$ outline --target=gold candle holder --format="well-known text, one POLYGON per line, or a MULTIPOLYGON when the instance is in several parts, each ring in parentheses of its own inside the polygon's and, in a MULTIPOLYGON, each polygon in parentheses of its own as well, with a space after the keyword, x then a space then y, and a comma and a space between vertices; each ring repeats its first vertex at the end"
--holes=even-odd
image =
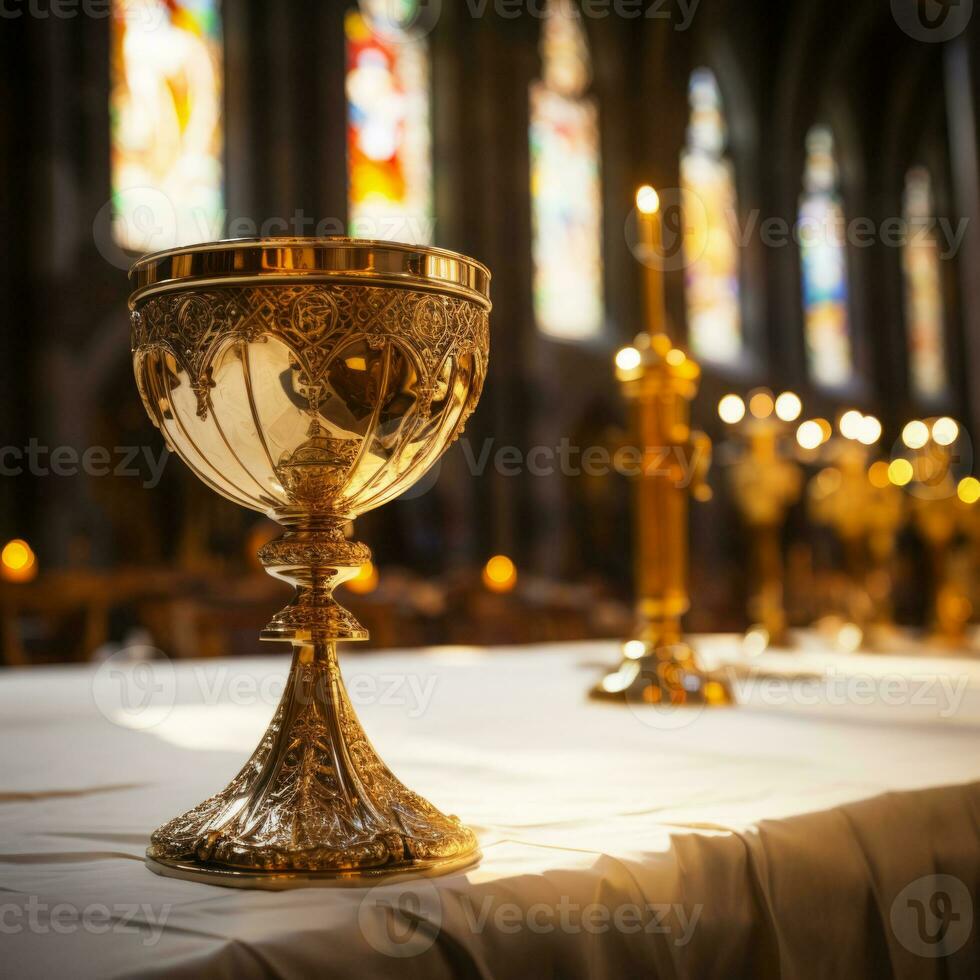
POLYGON ((295 586, 295 598, 266 626, 261 639, 292 644, 293 661, 283 698, 264 737, 245 766, 226 788, 154 832, 146 855, 150 869, 161 874, 241 887, 280 888, 330 883, 363 884, 393 876, 442 874, 472 865, 480 856, 473 832, 404 786, 385 766, 368 740, 347 697, 337 660, 337 643, 367 639, 366 630, 333 597, 336 586, 354 577, 371 556, 366 546, 348 539, 344 530, 356 516, 399 495, 419 479, 461 432, 480 395, 488 359, 489 272, 474 260, 442 250, 345 239, 256 239, 190 247, 145 257, 131 269, 135 289, 130 299, 134 368, 144 406, 168 444, 208 486, 235 502, 270 515, 286 532, 258 553, 269 573, 295 586))
POLYGON ((963 508, 954 471, 958 458, 959 426, 953 419, 945 416, 907 423, 903 431, 903 441, 912 452, 911 469, 912 514, 915 526, 927 546, 932 567, 933 589, 929 640, 938 647, 961 648, 968 644, 967 628, 973 613, 973 606, 970 598, 972 569, 956 546, 961 535, 969 533, 969 513, 963 508))
POLYGON ((838 421, 838 435, 827 443, 826 453, 829 465, 815 475, 808 488, 810 514, 815 523, 830 527, 840 542, 847 582, 838 599, 840 610, 826 622, 834 623, 839 644, 846 649, 887 650, 903 645, 893 621, 891 598, 893 587, 891 568, 897 535, 907 519, 898 471, 883 460, 871 461, 872 453, 882 434, 882 427, 877 418, 852 409, 843 413, 838 421), (844 624, 837 627, 842 611, 844 624))
POLYGON ((769 389, 757 389, 748 397, 748 405, 736 394, 725 395, 719 403, 719 415, 738 435, 742 447, 728 470, 733 497, 751 537, 752 571, 752 593, 749 601, 750 633, 757 641, 759 650, 770 644, 786 647, 790 642, 784 605, 784 566, 782 554, 781 534, 788 509, 799 499, 802 486, 802 474, 799 462, 783 453, 781 446, 789 431, 789 425, 799 417, 803 407, 799 397, 788 390, 775 398, 769 389))
POLYGON ((703 671, 683 632, 682 618, 690 606, 688 587, 688 497, 704 500, 711 496, 705 480, 710 463, 711 444, 706 435, 690 429, 690 403, 697 391, 700 374, 699 365, 664 334, 637 337, 636 346, 622 349, 616 357, 617 375, 630 410, 630 429, 643 460, 634 484, 636 612, 637 628, 625 645, 620 668, 604 677, 591 693, 595 697, 668 704, 730 704, 733 698, 726 682, 703 671))

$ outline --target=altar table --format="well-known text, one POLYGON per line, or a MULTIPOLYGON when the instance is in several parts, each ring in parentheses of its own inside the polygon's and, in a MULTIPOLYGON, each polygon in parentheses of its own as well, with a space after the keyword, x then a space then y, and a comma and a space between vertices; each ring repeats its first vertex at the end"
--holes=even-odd
POLYGON ((717 638, 705 639, 705 657, 730 665, 741 703, 738 707, 681 710, 588 701, 586 690, 619 656, 617 644, 597 642, 517 648, 440 648, 420 652, 344 653, 343 668, 360 718, 384 760, 405 783, 470 824, 479 834, 484 859, 466 874, 375 887, 318 887, 279 892, 228 889, 155 876, 141 862, 151 830, 225 785, 254 747, 273 711, 288 666, 285 655, 238 660, 8 670, 0 674, 0 974, 4 977, 541 977, 652 978, 980 977, 980 661, 964 657, 768 653, 751 661, 717 638))

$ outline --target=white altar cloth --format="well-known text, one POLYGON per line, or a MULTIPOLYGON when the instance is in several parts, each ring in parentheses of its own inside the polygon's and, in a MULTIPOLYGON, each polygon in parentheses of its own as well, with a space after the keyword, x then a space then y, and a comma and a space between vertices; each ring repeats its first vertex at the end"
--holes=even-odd
MULTIPOLYGON (((280 893, 226 889, 154 876, 141 862, 152 829, 225 785, 249 754, 271 716, 288 664, 285 655, 120 670, 119 664, 0 672, 0 973, 5 977, 375 977, 785 977, 980 977, 980 662, 968 659, 774 654, 739 663, 739 707, 682 712, 587 701, 586 689, 619 655, 612 642, 521 648, 443 648, 420 652, 345 653, 342 666, 363 725, 385 761, 405 783, 475 827, 484 853, 481 865, 467 874, 375 888, 305 888, 280 893)), ((708 639, 705 656, 729 659, 729 647, 708 639)))

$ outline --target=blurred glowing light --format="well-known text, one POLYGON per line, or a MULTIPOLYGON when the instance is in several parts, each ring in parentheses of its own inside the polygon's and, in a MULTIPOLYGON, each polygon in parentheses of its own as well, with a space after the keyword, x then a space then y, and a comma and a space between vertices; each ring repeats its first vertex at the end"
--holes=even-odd
POLYGON ((639 350, 634 347, 628 346, 619 350, 615 356, 615 363, 617 368, 622 371, 632 371, 640 366, 642 358, 639 350))
POLYGON ((883 460, 879 460, 872 464, 868 471, 868 478, 870 483, 877 488, 882 489, 888 486, 891 482, 889 476, 889 464, 883 460))
POLYGON ((907 460, 903 458, 897 458, 890 463, 888 469, 888 474, 890 482, 895 485, 900 487, 905 486, 912 480, 914 472, 912 464, 907 460))
POLYGON ((864 416, 858 410, 849 410, 842 415, 838 423, 838 427, 841 434, 848 439, 855 440, 859 438, 860 429, 864 416))
POLYGON ((13 539, 6 544, 0 553, 0 574, 5 581, 16 582, 24 582, 32 580, 37 575, 37 567, 36 556, 28 543, 21 539, 13 539))
POLYGON ((768 417, 773 413, 774 407, 774 402, 771 394, 767 391, 757 391, 749 398, 749 410, 752 415, 760 420, 768 417))
POLYGON ((837 642, 839 647, 845 651, 852 653, 858 650, 863 640, 863 632, 859 626, 853 623, 845 623, 839 630, 837 636, 837 642))
POLYGON ((932 437, 935 442, 942 446, 947 446, 955 442, 959 435, 959 426, 951 417, 941 417, 934 422, 932 428, 932 437))
POLYGON ((636 206, 643 214, 654 214, 660 209, 660 200, 657 192, 651 185, 643 185, 636 191, 636 206))
POLYGON ((372 593, 378 586, 379 582, 379 574, 375 566, 370 561, 361 566, 356 576, 346 583, 348 589, 352 592, 359 595, 372 593))
POLYGON ((770 634, 763 626, 754 626, 747 631, 744 636, 742 642, 743 652, 748 656, 756 656, 760 655, 768 648, 770 641, 770 634))
POLYGON ((902 441, 909 449, 920 449, 925 445, 929 438, 929 430, 923 421, 913 420, 906 424, 902 432, 902 441))
POLYGON ((630 660, 638 660, 643 657, 646 651, 646 644, 639 640, 629 640, 624 643, 623 648, 623 652, 625 657, 630 660))
POLYGON ((881 437, 882 431, 882 427, 880 421, 874 416, 869 415, 862 418, 857 429, 857 439, 864 445, 873 445, 881 437))
POLYGON ((824 442, 824 433, 823 429, 817 420, 810 420, 804 422, 798 427, 796 437, 799 445, 804 449, 810 450, 818 448, 824 442))
POLYGON ((496 555, 489 559, 483 569, 482 579, 486 588, 493 592, 505 593, 513 590, 517 582, 517 570, 513 561, 505 555, 496 555))
POLYGON ((743 419, 746 411, 744 402, 742 398, 735 394, 727 394, 719 401, 718 408, 718 412, 721 419, 728 424, 735 424, 743 419))
POLYGON ((775 402, 775 410, 777 415, 782 421, 789 422, 795 421, 802 412, 802 403, 799 397, 793 392, 787 391, 779 395, 775 402))
POLYGON ((684 351, 678 348, 671 348, 665 356, 665 361, 672 366, 678 366, 684 363, 687 359, 684 351))
POLYGON ((980 500, 980 480, 972 476, 969 476, 962 479, 959 483, 957 489, 957 494, 960 500, 967 504, 973 504, 980 500))

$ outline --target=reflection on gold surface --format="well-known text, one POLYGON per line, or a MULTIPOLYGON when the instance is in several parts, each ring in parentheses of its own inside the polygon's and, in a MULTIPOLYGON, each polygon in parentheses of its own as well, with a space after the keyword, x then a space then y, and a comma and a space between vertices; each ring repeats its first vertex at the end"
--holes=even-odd
POLYGON ((133 267, 136 289, 131 299, 135 372, 144 406, 170 446, 208 486, 235 502, 273 517, 286 528, 284 536, 264 544, 258 555, 270 574, 295 586, 294 600, 271 619, 261 636, 293 644, 294 661, 283 700, 265 737, 241 773, 224 791, 154 833, 148 855, 152 868, 162 873, 256 887, 284 887, 320 878, 349 881, 398 873, 437 873, 472 863, 479 854, 473 833, 402 786, 373 752, 349 703, 337 665, 337 641, 366 639, 367 632, 333 596, 336 585, 355 580, 354 591, 372 586, 369 549, 345 536, 348 521, 409 489, 460 433, 480 395, 489 355, 487 271, 476 262, 451 253, 342 239, 228 242, 149 257, 133 267))

